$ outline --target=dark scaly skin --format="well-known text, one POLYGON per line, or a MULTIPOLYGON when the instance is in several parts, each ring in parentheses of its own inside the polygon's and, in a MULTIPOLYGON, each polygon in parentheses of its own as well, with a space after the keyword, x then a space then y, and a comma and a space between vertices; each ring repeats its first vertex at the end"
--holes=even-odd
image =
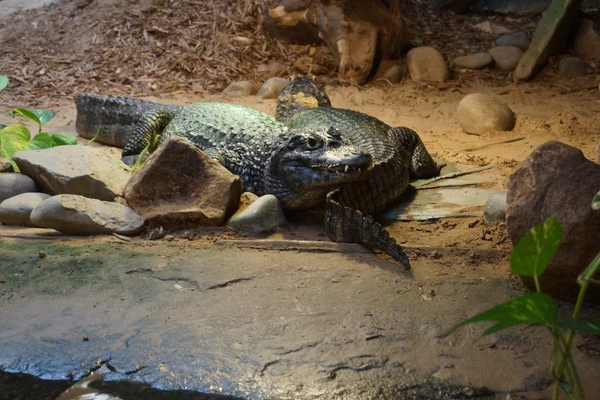
POLYGON ((346 183, 336 190, 327 195, 326 229, 329 237, 334 241, 363 243, 382 250, 408 267, 409 262, 402 249, 383 227, 374 220, 373 216, 396 203, 409 187, 410 178, 427 178, 439 174, 439 168, 427 151, 417 133, 408 128, 402 127, 393 128, 375 118, 356 111, 331 108, 327 94, 318 88, 312 79, 300 77, 293 80, 279 95, 277 109, 277 119, 285 121, 291 129, 312 128, 326 126, 335 126, 348 143, 366 151, 373 157, 374 166, 372 175, 366 180, 346 183))

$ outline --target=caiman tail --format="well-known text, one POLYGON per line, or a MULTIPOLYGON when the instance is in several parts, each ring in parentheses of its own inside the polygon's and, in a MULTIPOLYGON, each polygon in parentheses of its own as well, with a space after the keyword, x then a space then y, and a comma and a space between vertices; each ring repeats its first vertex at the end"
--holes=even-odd
POLYGON ((183 107, 179 106, 165 105, 145 101, 113 96, 104 96, 84 93, 74 96, 77 111, 76 122, 76 130, 81 137, 92 139, 100 127, 101 129, 96 141, 121 148, 125 147, 132 132, 149 112, 160 110, 178 111, 183 107))

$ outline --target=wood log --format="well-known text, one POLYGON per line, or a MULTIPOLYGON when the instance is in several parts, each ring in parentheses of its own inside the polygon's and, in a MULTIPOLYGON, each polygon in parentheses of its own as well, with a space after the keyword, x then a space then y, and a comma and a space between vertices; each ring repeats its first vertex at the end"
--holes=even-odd
POLYGON ((285 0, 266 8, 263 23, 264 29, 275 38, 299 44, 320 43, 324 42, 331 51, 339 67, 340 78, 359 85, 366 82, 376 67, 376 60, 380 58, 391 58, 398 57, 401 51, 408 45, 410 37, 409 22, 400 15, 399 0, 285 0))

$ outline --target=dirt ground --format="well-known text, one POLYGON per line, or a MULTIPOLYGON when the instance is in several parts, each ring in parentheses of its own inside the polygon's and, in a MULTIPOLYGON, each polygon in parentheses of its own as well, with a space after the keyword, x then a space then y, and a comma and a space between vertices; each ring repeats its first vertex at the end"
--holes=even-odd
MULTIPOLYGON (((324 388, 323 394, 300 388, 304 376, 317 383, 322 378, 311 369, 321 356, 330 363, 326 370, 340 362, 331 354, 348 348, 333 345, 364 329, 366 337, 377 336, 378 329, 394 339, 383 347, 349 347, 356 356, 363 350, 372 355, 387 354, 386 365, 400 365, 417 375, 443 380, 452 384, 491 388, 499 398, 512 398, 507 393, 512 390, 532 399, 548 394, 546 368, 551 349, 549 340, 541 331, 524 328, 503 336, 477 340, 480 328, 469 328, 442 342, 434 337, 444 326, 523 292, 520 282, 511 275, 507 260, 511 245, 504 226, 485 227, 480 216, 425 221, 399 221, 388 226, 393 236, 407 248, 414 266, 410 280, 386 260, 353 247, 317 252, 305 249, 282 251, 281 246, 293 246, 293 240, 328 242, 319 225, 299 220, 269 236, 240 236, 224 228, 176 233, 173 239, 150 242, 138 238, 127 244, 113 237, 65 238, 37 230, 0 228, 0 242, 4 258, 22 266, 38 266, 39 260, 31 254, 62 241, 61 260, 75 260, 91 252, 102 260, 105 250, 111 266, 120 255, 127 261, 129 252, 149 252, 144 262, 153 265, 152 270, 169 273, 169 257, 176 257, 192 272, 193 257, 207 256, 222 268, 232 268, 225 281, 239 278, 233 271, 244 271, 262 278, 259 290, 248 284, 229 302, 221 296, 211 321, 238 329, 218 346, 244 346, 253 335, 240 310, 247 298, 269 297, 271 288, 284 284, 292 297, 278 300, 294 308, 298 315, 291 316, 283 305, 275 310, 291 320, 305 338, 296 345, 326 342, 331 347, 311 353, 305 361, 261 358, 252 359, 260 365, 250 373, 260 375, 261 388, 273 385, 283 393, 326 398, 351 386, 352 376, 345 377, 335 385, 314 383, 314 388, 324 388), (360 308, 361 317, 345 319, 319 306, 319 302, 343 303, 357 293, 357 299, 338 311, 349 314, 360 308), (275 248, 261 248, 258 239, 282 240, 275 248), (372 313, 383 319, 366 327, 362 318, 372 313), (216 315, 220 313, 234 313, 241 326, 216 315), (303 329, 303 315, 327 315, 308 319, 312 323, 303 329), (331 335, 311 339, 325 325, 331 335), (303 269, 301 273, 277 270, 278 266, 303 269), (394 319, 399 308, 414 311, 402 314, 400 322, 394 319), (331 290, 340 279, 344 282, 339 289, 331 290), (403 351, 389 350, 395 345, 403 351)), ((547 68, 531 83, 513 83, 510 74, 491 70, 473 72, 455 69, 452 80, 442 85, 417 84, 406 78, 394 86, 380 80, 361 87, 345 86, 324 78, 334 107, 353 109, 372 115, 393 126, 407 126, 417 131, 434 157, 472 167, 494 164, 482 188, 502 191, 515 167, 540 144, 556 139, 581 149, 588 159, 596 160, 596 147, 600 141, 600 75, 594 73, 572 80, 557 75, 557 58, 552 58, 547 68), (465 95, 478 92, 490 94, 507 104, 517 115, 516 128, 509 132, 494 132, 480 136, 463 133, 454 117, 458 103, 465 95)), ((5 113, 15 106, 53 108, 58 114, 48 127, 52 131, 74 131, 75 110, 67 88, 41 88, 27 79, 24 70, 11 96, 11 86, 0 96, 0 124, 13 122, 5 113), (23 88, 31 88, 37 97, 26 95, 23 88)), ((0 307, 4 319, 24 308, 33 321, 45 312, 56 319, 76 301, 82 302, 76 307, 86 321, 94 320, 85 308, 105 298, 100 289, 93 289, 94 274, 83 278, 81 285, 95 294, 88 299, 80 293, 61 302, 56 310, 42 306, 47 299, 38 297, 34 289, 11 287, 12 274, 24 274, 2 264, 9 285, 0 286, 3 300, 11 300, 0 307)), ((184 86, 167 91, 134 89, 140 98, 174 104, 185 104, 200 101, 222 101, 252 106, 273 116, 276 102, 253 96, 231 99, 210 90, 197 90, 184 86)), ((584 367, 584 381, 592 397, 600 391, 596 373, 600 363, 595 342, 582 338, 575 357, 584 367)), ((94 83, 84 88, 105 94, 122 94, 117 82, 94 83)), ((174 314, 194 297, 180 298, 175 305, 162 296, 160 304, 174 314)), ((264 300, 256 306, 265 313, 263 322, 271 324, 277 317, 276 312, 266 312, 270 303, 264 300)), ((34 322, 20 324, 15 331, 3 331, 4 339, 13 338, 15 333, 35 329, 34 322)), ((277 346, 288 349, 297 337, 276 336, 277 346)), ((128 260, 117 272, 121 278, 140 265, 128 260)), ((140 323, 154 314, 145 304, 133 322, 140 323)), ((360 381, 365 385, 383 382, 381 376, 360 381)), ((33 14, 25 13, 14 18, 28 24, 33 14)), ((113 323, 119 320, 108 307, 102 309, 113 323)), ((188 309, 175 320, 183 324, 192 311, 188 309)), ((455 46, 443 54, 447 57, 463 52, 455 46)), ((122 287, 118 286, 105 288, 114 296, 122 287)), ((199 335, 206 339, 218 333, 205 331, 199 335)), ((167 290, 153 287, 142 293, 152 297, 152 290, 167 290)), ((134 305, 132 288, 125 296, 134 305)), ((0 66, 13 68, 13 63, 0 61, 0 66)), ((232 392, 251 390, 241 385, 232 392)), ((490 42, 489 38, 477 38, 478 43, 490 42)), ((226 379, 240 379, 234 372, 226 379)), ((186 329, 198 329, 190 321, 186 329)), ((167 311, 155 319, 167 318, 167 311)), ((127 325, 119 331, 126 336, 127 325)), ((118 149, 104 148, 117 154, 118 149)), ((483 212, 480 205, 474 214, 483 212)), ((514 25, 507 16, 504 21, 514 25)), ((278 329, 285 330, 283 321, 278 329)))

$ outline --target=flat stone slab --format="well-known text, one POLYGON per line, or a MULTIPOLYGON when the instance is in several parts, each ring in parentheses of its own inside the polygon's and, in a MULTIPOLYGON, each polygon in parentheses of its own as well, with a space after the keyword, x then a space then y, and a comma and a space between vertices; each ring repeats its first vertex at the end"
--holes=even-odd
MULTIPOLYGON (((528 328, 478 339, 485 326, 474 326, 443 339, 437 336, 461 319, 523 293, 505 271, 491 267, 500 261, 477 257, 467 267, 441 252, 435 257, 413 257, 414 275, 371 253, 324 253, 244 249, 177 239, 170 241, 145 241, 134 238, 126 242, 115 237, 95 240, 38 238, 25 240, 27 229, 16 231, 0 227, 3 266, 0 292, 0 369, 9 372, 22 372, 46 379, 80 379, 89 371, 100 366, 110 384, 122 381, 145 383, 164 390, 186 389, 250 399, 284 398, 303 399, 339 399, 340 393, 351 399, 405 399, 430 398, 431 393, 448 398, 469 398, 465 393, 474 393, 484 400, 509 390, 544 393, 552 344, 542 328, 528 328), (503 380, 482 366, 490 365, 503 371, 503 380)), ((575 342, 574 351, 586 390, 593 394, 600 389, 596 374, 600 361, 579 351, 575 342)))

